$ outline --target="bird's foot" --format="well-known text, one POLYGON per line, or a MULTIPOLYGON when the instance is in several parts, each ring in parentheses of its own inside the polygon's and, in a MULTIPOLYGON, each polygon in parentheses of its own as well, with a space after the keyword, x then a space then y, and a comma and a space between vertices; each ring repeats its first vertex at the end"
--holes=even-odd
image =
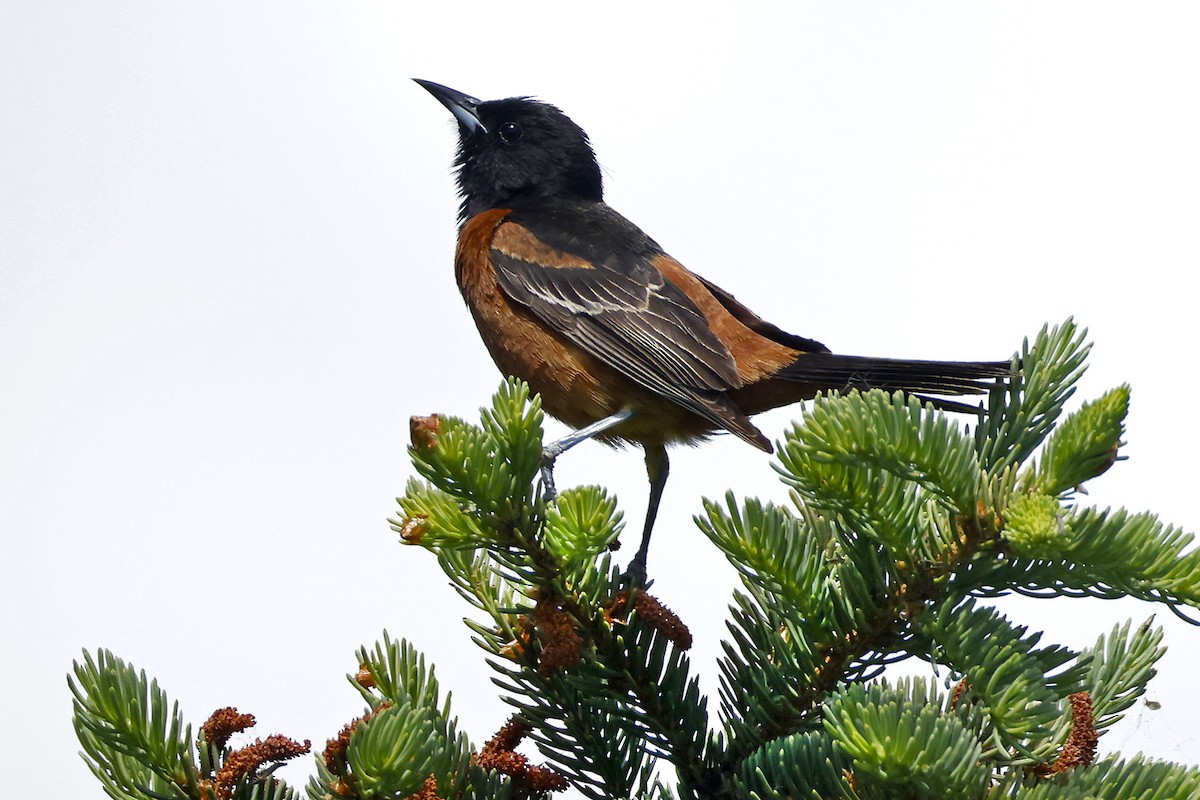
POLYGON ((649 589, 653 582, 647 579, 646 560, 643 554, 639 553, 630 563, 621 577, 621 583, 628 591, 643 591, 649 589))
POLYGON ((540 470, 540 475, 542 486, 542 493, 545 503, 553 502, 556 498, 557 494, 553 473, 553 469, 556 458, 558 454, 549 448, 544 448, 542 452, 542 464, 540 470))

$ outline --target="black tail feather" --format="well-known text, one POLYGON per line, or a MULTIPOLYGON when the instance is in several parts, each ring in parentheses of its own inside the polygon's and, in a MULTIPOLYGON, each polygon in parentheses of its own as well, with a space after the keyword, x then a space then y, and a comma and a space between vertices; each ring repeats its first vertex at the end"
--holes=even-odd
POLYGON ((1011 376, 1011 363, 1007 361, 983 361, 969 362, 913 360, 847 356, 828 353, 805 353, 778 374, 779 378, 813 384, 832 390, 871 389, 909 392, 946 410, 977 410, 971 406, 925 397, 923 393, 938 395, 983 395, 996 385, 997 381, 1011 376))

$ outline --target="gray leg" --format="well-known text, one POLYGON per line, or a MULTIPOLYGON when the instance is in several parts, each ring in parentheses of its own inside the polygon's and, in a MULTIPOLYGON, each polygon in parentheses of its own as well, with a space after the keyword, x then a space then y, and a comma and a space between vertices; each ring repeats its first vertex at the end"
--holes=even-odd
POLYGON ((638 550, 625 573, 626 580, 635 587, 644 588, 648 585, 646 581, 646 565, 651 534, 669 472, 669 461, 665 445, 644 445, 646 466, 650 484, 649 500, 641 543, 638 550))
POLYGON ((544 446, 542 453, 542 464, 540 472, 543 485, 543 493, 546 501, 551 501, 557 496, 553 476, 553 466, 557 457, 572 447, 590 438, 633 417, 636 412, 632 409, 622 409, 622 410, 575 431, 561 439, 544 446))

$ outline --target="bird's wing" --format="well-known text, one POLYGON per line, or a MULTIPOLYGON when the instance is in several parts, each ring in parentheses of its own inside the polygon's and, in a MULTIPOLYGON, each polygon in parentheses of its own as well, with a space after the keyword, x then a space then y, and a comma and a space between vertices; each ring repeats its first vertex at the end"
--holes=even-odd
POLYGON ((637 228, 604 206, 591 213, 514 212, 496 229, 491 245, 491 259, 499 286, 513 300, 567 340, 653 392, 669 398, 729 429, 729 412, 712 407, 725 392, 742 386, 733 357, 693 302, 653 266, 652 259, 662 251, 637 228))

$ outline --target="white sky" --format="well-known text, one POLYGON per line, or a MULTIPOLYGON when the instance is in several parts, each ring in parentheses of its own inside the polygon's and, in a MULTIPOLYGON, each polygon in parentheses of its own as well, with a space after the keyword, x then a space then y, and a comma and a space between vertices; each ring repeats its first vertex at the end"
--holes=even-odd
MULTIPOLYGON (((405 454, 408 416, 436 411, 473 417, 499 382, 452 282, 454 123, 410 77, 426 77, 486 99, 528 93, 559 104, 590 132, 606 172, 610 201, 683 261, 784 327, 848 353, 936 358, 1005 358, 1042 324, 1074 315, 1092 331, 1094 355, 1077 401, 1128 380, 1134 389, 1125 462, 1092 485, 1091 503, 1152 510, 1189 531, 1200 526, 1193 495, 1200 436, 1186 413, 1197 393, 1192 275, 1199 264, 1200 12, 1193 4, 1025 3, 686 4, 604 3, 589 18, 561 3, 38 3, 14 4, 0 29, 0 205, 0 515, 7 565, 0 602, 0 768, 10 795, 101 797, 101 790, 77 756, 64 675, 81 648, 107 647, 156 676, 194 724, 227 703, 258 715, 254 737, 278 731, 322 745, 361 705, 341 676, 355 669, 354 648, 389 632, 409 638, 434 661, 470 736, 482 743, 508 716, 460 619, 466 612, 426 552, 398 547, 385 521, 411 469, 405 454)), ((694 664, 711 690, 733 572, 690 522, 701 500, 725 489, 783 500, 767 458, 729 436, 700 450, 677 452, 649 564, 657 593, 695 632, 694 664)), ((1132 602, 1005 603, 1006 612, 1069 646, 1082 647, 1120 620, 1157 614, 1171 647, 1149 692, 1162 710, 1134 709, 1103 746, 1200 763, 1194 679, 1200 634, 1162 609, 1132 602)), ((560 460, 559 483, 604 482, 623 499, 632 553, 647 491, 640 456, 587 444, 560 460)), ((759 418, 775 439, 794 409, 759 418)), ((285 774, 301 783, 311 770, 307 760, 285 774)))

